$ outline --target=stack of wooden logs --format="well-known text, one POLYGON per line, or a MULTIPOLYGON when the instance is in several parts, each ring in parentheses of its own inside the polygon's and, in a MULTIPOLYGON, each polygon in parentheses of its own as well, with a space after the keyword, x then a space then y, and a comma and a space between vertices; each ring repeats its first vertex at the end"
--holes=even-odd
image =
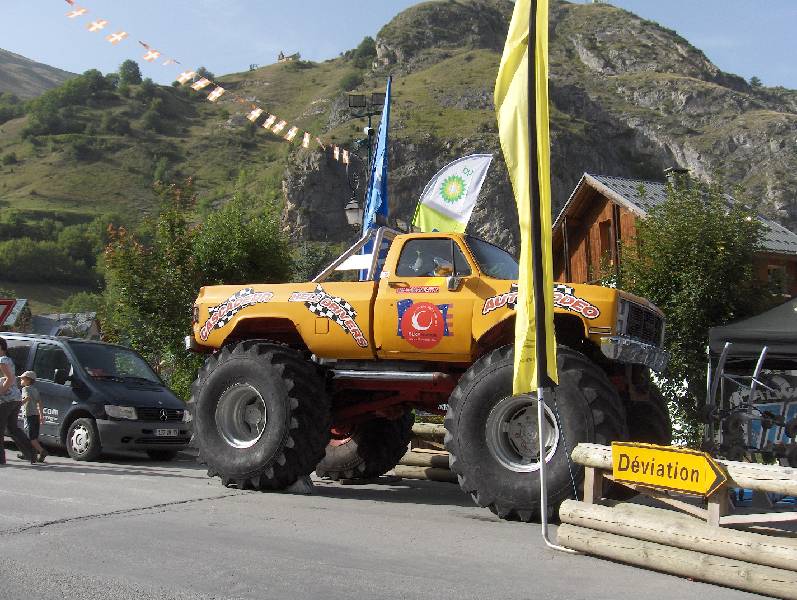
POLYGON ((417 479, 456 483, 458 478, 449 470, 448 453, 443 450, 443 441, 446 430, 442 425, 422 423, 416 423, 413 427, 413 440, 410 448, 393 471, 396 476, 408 479, 417 479))
MULTIPOLYGON (((702 581, 782 598, 797 599, 797 540, 793 532, 769 527, 741 530, 718 526, 723 524, 738 526, 747 521, 752 521, 752 515, 733 515, 718 518, 716 525, 680 512, 636 504, 607 502, 592 503, 588 493, 585 502, 567 500, 560 508, 559 544, 586 553, 702 581)), ((724 462, 733 486, 779 492, 783 494, 797 495, 797 470, 772 466, 724 462)), ((588 480, 596 476, 589 469, 601 471, 605 477, 611 469, 611 448, 582 444, 573 453, 573 460, 587 467, 588 480)), ((682 508, 698 516, 700 509, 684 503, 682 508)), ((759 523, 768 515, 755 515, 759 523)), ((728 494, 724 488, 716 494, 728 494)))

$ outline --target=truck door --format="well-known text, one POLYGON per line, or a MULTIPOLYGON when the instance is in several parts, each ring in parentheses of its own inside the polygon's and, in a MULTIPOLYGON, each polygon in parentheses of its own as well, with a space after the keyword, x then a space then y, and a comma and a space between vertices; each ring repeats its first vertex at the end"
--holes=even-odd
POLYGON ((448 237, 422 237, 407 239, 400 247, 394 242, 389 263, 395 265, 394 271, 382 271, 374 312, 374 328, 377 351, 380 358, 391 359, 466 361, 470 358, 472 342, 472 318, 477 280, 474 276, 475 270, 455 239, 448 237))
POLYGON ((63 383, 57 383, 56 371, 71 375, 73 372, 71 362, 63 349, 56 344, 40 343, 36 346, 33 368, 37 376, 36 386, 39 391, 43 405, 44 421, 41 425, 41 435, 49 441, 60 441, 59 437, 60 427, 70 407, 76 399, 73 388, 69 382, 63 383))

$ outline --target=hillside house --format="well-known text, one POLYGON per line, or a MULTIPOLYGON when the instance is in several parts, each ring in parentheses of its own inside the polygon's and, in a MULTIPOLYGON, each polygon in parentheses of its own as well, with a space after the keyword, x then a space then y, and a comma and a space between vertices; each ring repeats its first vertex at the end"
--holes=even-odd
MULTIPOLYGON (((666 183, 585 173, 553 224, 553 252, 555 281, 579 283, 594 282, 603 268, 619 271, 622 243, 635 237, 637 220, 646 217, 650 209, 666 200, 666 183)), ((784 296, 797 297, 797 235, 776 222, 760 217, 765 226, 763 245, 757 260, 757 270, 762 281, 779 282, 784 296)))

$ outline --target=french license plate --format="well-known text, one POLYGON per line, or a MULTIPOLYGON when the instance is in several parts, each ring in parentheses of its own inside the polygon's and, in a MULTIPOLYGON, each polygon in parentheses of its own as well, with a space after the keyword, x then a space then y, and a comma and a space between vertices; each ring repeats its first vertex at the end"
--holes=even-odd
POLYGON ((155 432, 156 437, 176 437, 179 433, 179 429, 156 429, 155 432))

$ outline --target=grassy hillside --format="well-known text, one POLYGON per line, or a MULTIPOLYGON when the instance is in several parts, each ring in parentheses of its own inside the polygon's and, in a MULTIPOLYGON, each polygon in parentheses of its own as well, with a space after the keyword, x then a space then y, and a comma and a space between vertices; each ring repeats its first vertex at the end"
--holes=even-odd
POLYGON ((27 99, 36 97, 44 92, 59 85, 75 74, 36 62, 17 54, 0 49, 0 93, 5 92, 14 93, 18 98, 27 99))

